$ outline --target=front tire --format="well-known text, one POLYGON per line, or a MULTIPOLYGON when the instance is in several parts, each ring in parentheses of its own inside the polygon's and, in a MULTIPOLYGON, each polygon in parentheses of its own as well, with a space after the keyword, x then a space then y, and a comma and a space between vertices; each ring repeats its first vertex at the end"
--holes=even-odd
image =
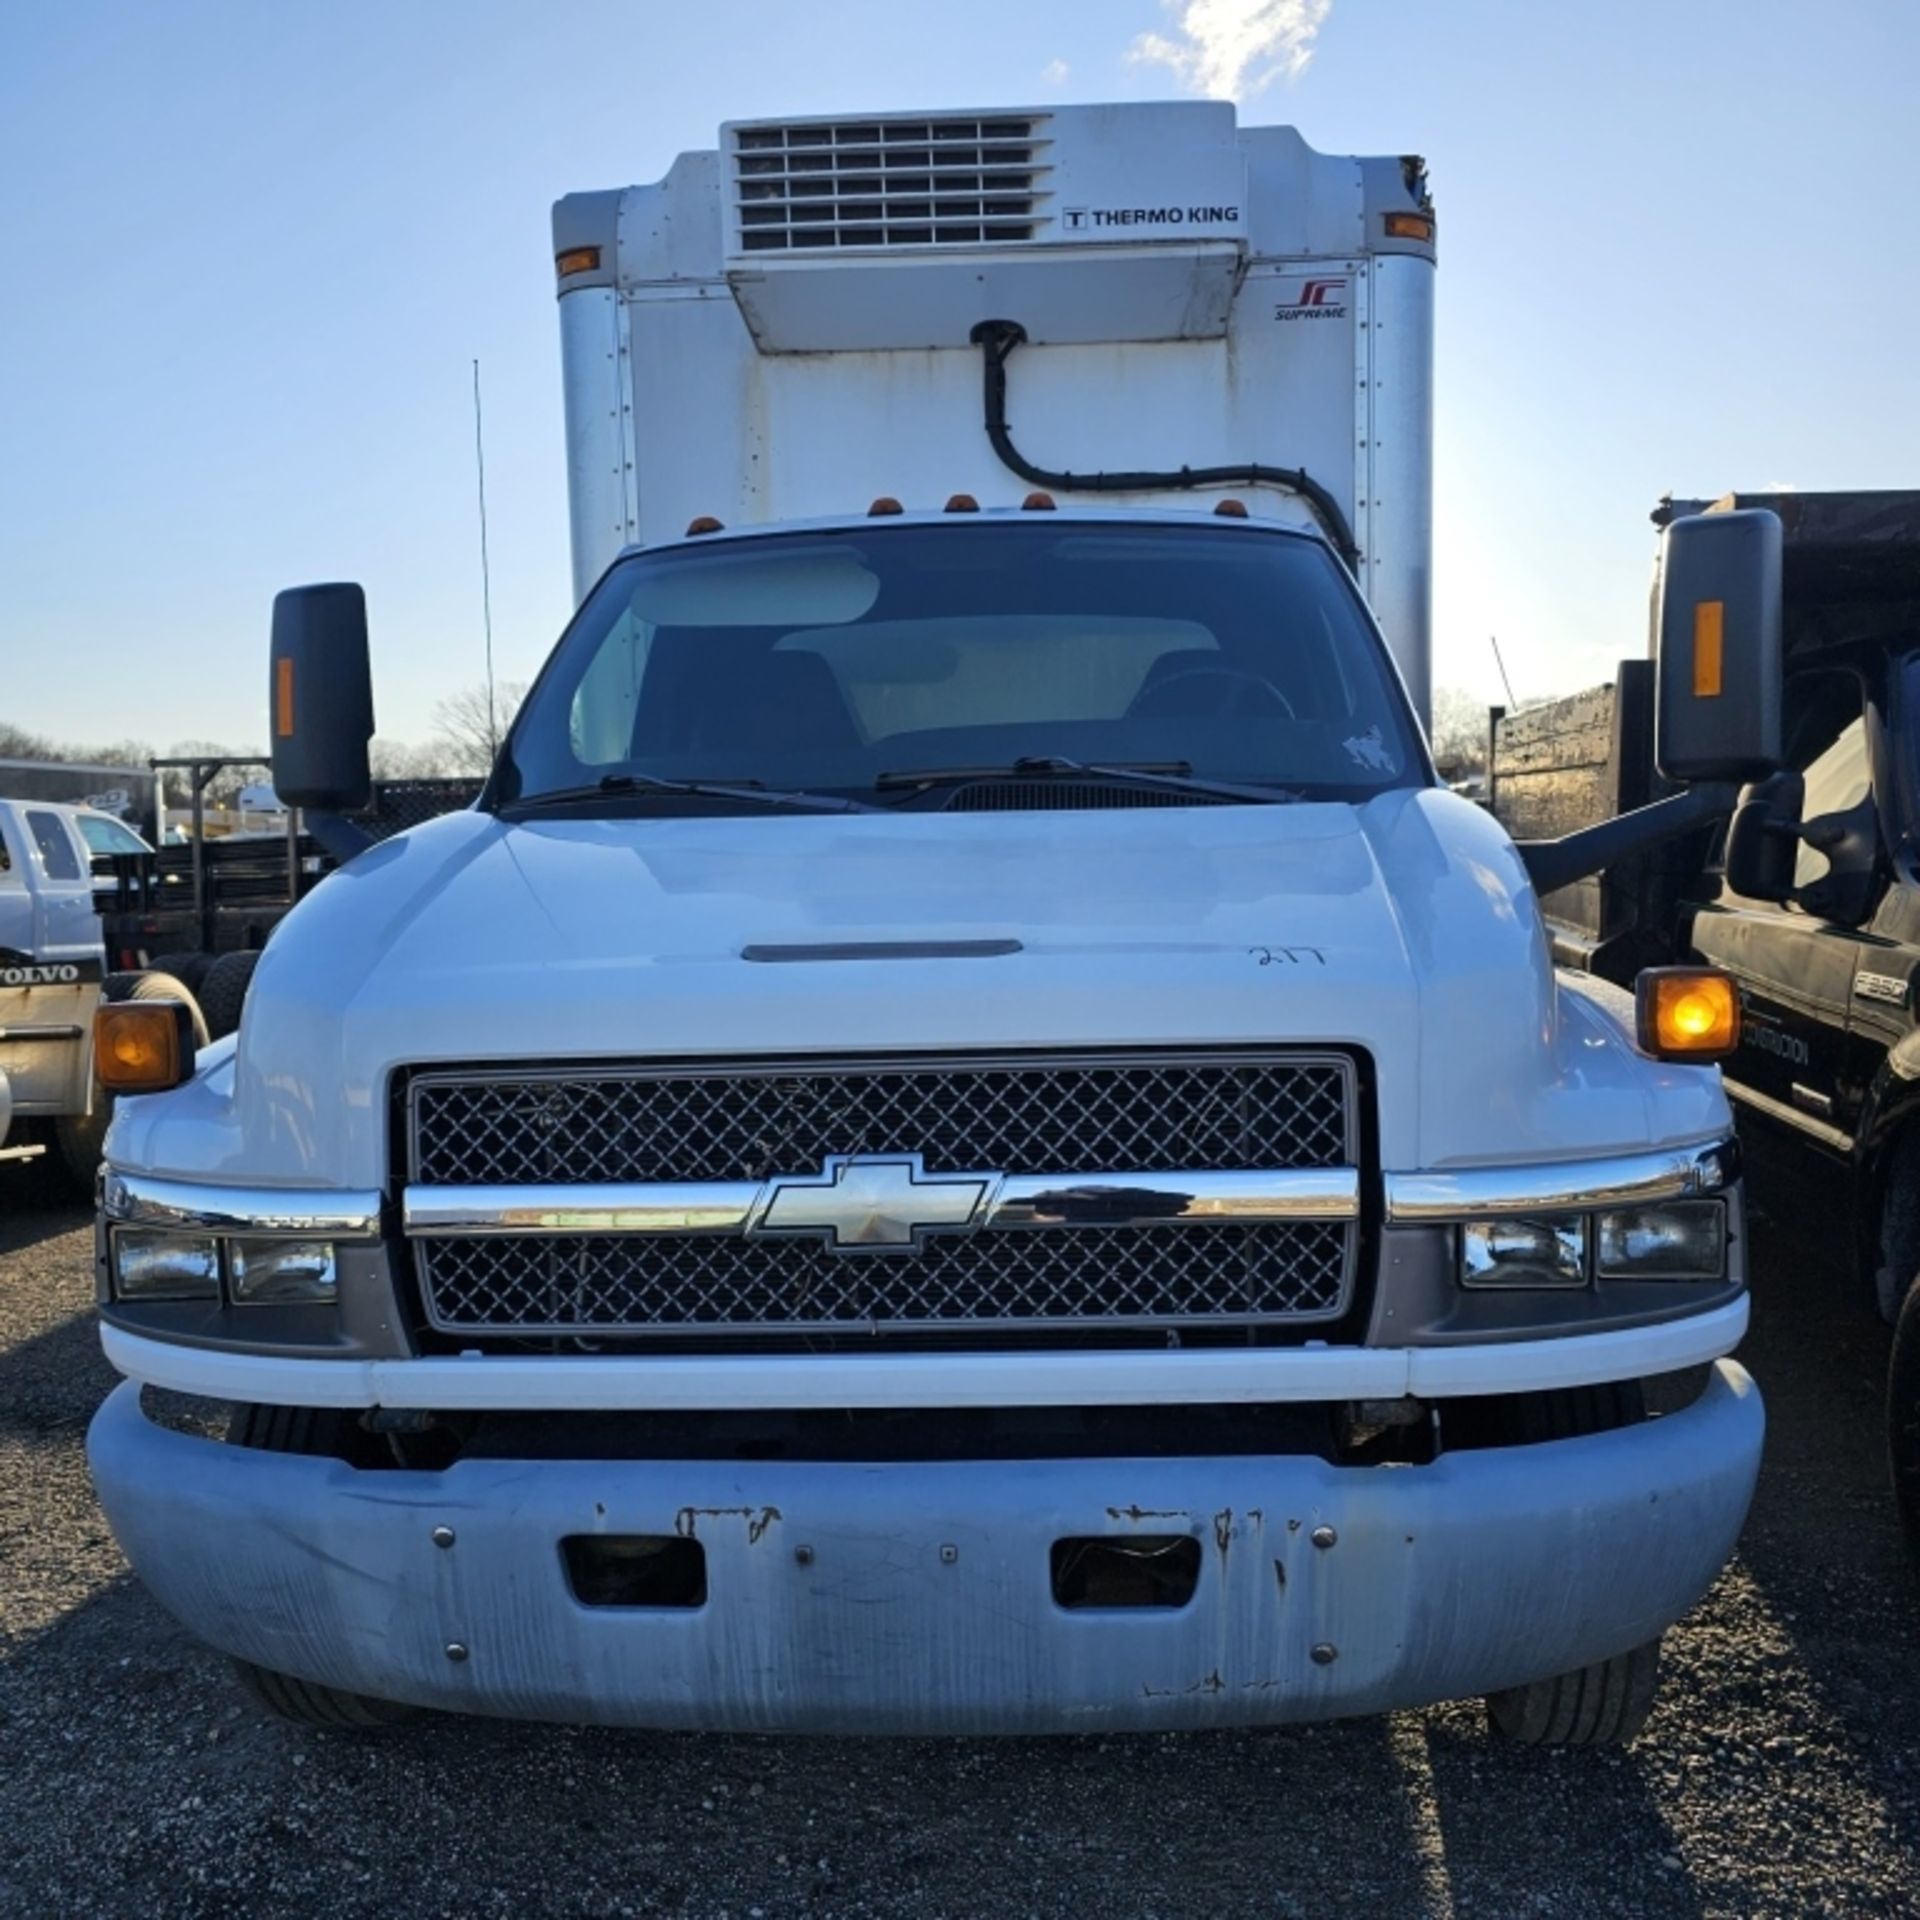
MULTIPOLYGON (((1661 1639, 1581 1669, 1488 1694, 1485 1699, 1490 1728, 1498 1738, 1516 1745, 1582 1747, 1623 1746, 1641 1733, 1657 1696, 1661 1639)), ((1637 1425, 1647 1417, 1641 1382, 1631 1380, 1506 1397, 1480 1404, 1480 1444, 1521 1445, 1552 1442, 1637 1425)))
POLYGON ((1909 1285, 1897 1313, 1887 1374, 1885 1414, 1890 1474, 1896 1506, 1910 1550, 1920 1566, 1920 1277, 1909 1285))
POLYGON ((1658 1687, 1660 1643, 1657 1639, 1623 1654, 1561 1676, 1486 1695, 1489 1724, 1500 1738, 1517 1745, 1568 1746, 1616 1746, 1628 1743, 1641 1732, 1654 1704, 1658 1687))
POLYGON ((281 1674, 235 1657, 232 1663, 241 1689, 257 1704, 281 1720, 313 1729, 336 1731, 373 1731, 404 1723, 417 1716, 417 1709, 281 1674))
POLYGON ((238 1031, 246 995, 260 955, 256 950, 228 952, 214 960, 199 988, 199 999, 210 1036, 217 1041, 238 1031))
MULTIPOLYGON (((282 1720, 318 1730, 368 1732, 399 1725, 417 1716, 417 1708, 281 1673, 236 1657, 232 1661, 240 1687, 255 1703, 282 1720)), ((245 1404, 236 1407, 226 1436, 228 1444, 272 1452, 351 1460, 364 1457, 375 1443, 348 1413, 338 1410, 245 1404)))

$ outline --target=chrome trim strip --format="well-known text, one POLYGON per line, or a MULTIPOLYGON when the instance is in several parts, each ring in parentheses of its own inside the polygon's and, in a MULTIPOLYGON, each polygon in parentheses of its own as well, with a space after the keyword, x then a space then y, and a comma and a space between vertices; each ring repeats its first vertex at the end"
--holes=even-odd
POLYGON ((409 1237, 556 1234, 742 1233, 764 1190, 762 1183, 744 1182, 572 1185, 408 1186, 402 1196, 402 1228, 409 1237))
POLYGON ((1732 1079, 1723 1077, 1724 1090, 1730 1098, 1825 1144, 1841 1154, 1852 1155, 1857 1145, 1855 1136, 1800 1109, 1758 1092, 1732 1079))
POLYGON ((1535 1165, 1464 1169, 1456 1172, 1389 1172, 1384 1176, 1387 1220, 1394 1224, 1415 1224, 1538 1213, 1581 1212, 1605 1206, 1642 1203, 1721 1191, 1729 1182, 1731 1139, 1625 1156, 1535 1165))
POLYGON ((131 1379, 210 1398, 300 1406, 498 1410, 685 1410, 1247 1403, 1474 1396, 1584 1385, 1660 1374, 1714 1359, 1734 1349, 1747 1329, 1748 1301, 1744 1294, 1720 1307, 1653 1324, 1592 1333, 1435 1347, 1308 1347, 828 1354, 574 1355, 454 1356, 399 1360, 311 1358, 189 1347, 102 1324, 101 1340, 108 1362, 131 1379))
POLYGON ((380 1228, 380 1195, 376 1192, 249 1188, 150 1178, 107 1169, 102 1186, 102 1213, 113 1224, 239 1232, 323 1234, 332 1239, 377 1239, 380 1228))
MULTIPOLYGON (((1351 1167, 1331 1169, 1146 1173, 1100 1172, 1066 1176, 966 1176, 990 1190, 959 1229, 1012 1229, 1068 1225, 1143 1227, 1176 1223, 1196 1226, 1355 1220, 1359 1214, 1359 1172, 1351 1167)), ((810 1176, 759 1183, 739 1182, 525 1186, 408 1186, 402 1197, 403 1228, 412 1237, 489 1236, 570 1233, 613 1235, 747 1232, 765 1221, 776 1194, 819 1181, 810 1176)))
POLYGON ((1169 1224, 1193 1225, 1352 1221, 1360 1216, 1359 1172, 1353 1167, 1323 1169, 1216 1171, 1164 1173, 1099 1173, 1069 1176, 1008 1176, 987 1204, 983 1225, 994 1228, 1082 1225, 1142 1227, 1169 1224))
POLYGON ((85 1030, 80 1025, 64 1024, 15 1024, 0 1026, 0 1042, 38 1040, 75 1039, 83 1037, 85 1030))

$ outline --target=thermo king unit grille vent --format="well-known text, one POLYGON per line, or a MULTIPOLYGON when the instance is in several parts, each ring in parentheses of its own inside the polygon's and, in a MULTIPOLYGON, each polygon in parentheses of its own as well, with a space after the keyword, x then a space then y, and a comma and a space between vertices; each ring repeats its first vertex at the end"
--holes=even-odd
POLYGON ((1041 209, 1049 166, 1039 157, 1046 144, 1036 118, 969 117, 738 127, 732 137, 733 183, 742 252, 996 244, 1032 240, 1047 218, 1041 209))

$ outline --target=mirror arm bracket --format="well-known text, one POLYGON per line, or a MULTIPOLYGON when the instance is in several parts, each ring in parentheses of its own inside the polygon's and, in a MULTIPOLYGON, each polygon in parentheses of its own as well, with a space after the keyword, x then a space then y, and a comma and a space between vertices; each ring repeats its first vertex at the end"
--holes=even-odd
POLYGON ((306 829, 325 851, 342 865, 376 843, 375 838, 366 828, 346 815, 323 810, 303 810, 303 821, 306 829))
POLYGON ((1546 895, 1675 837, 1714 824, 1733 813, 1739 789, 1731 783, 1703 783, 1604 822, 1554 840, 1519 841, 1515 844, 1537 895, 1546 895))

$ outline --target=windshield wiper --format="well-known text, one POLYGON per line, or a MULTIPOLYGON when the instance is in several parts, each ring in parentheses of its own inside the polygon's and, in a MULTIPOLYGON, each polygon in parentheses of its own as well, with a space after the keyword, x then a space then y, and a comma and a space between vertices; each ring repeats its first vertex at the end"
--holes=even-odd
POLYGON ((721 798, 774 808, 792 808, 812 812, 880 812, 888 810, 851 797, 761 786, 635 773, 608 774, 596 783, 538 792, 502 803, 502 811, 518 811, 627 795, 661 794, 721 798))
POLYGON ((1306 796, 1287 788, 1226 782, 1194 777, 1190 762, 1087 763, 1056 755, 1024 756, 1004 765, 908 770, 881 773, 874 782, 877 791, 966 783, 977 780, 1043 778, 1102 779, 1164 791, 1187 792, 1258 804, 1282 804, 1302 802, 1306 796))

